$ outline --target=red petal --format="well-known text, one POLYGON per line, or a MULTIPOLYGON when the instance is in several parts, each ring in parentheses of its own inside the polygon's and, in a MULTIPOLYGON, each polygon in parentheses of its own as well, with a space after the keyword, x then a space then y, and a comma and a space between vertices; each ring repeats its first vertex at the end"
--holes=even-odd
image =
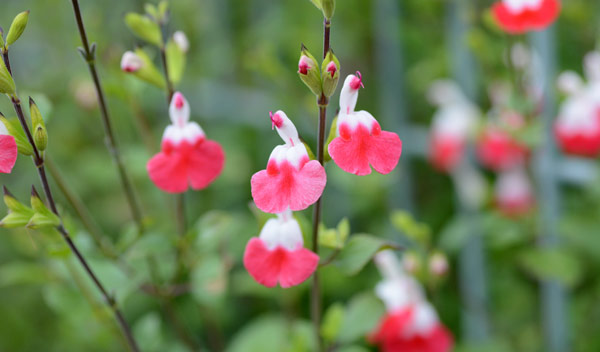
POLYGON ((565 153, 588 157, 597 157, 600 153, 600 133, 592 135, 584 133, 579 133, 575 134, 571 133, 564 133, 558 126, 555 130, 556 137, 562 149, 565 153))
POLYGON ((502 1, 499 1, 493 5, 492 10, 495 17, 498 23, 503 30, 512 34, 520 34, 530 30, 541 30, 547 27, 558 17, 560 10, 560 3, 556 0, 544 0, 537 10, 533 10, 527 9, 518 14, 515 14, 509 11, 502 1))
POLYGON ((254 237, 248 243, 244 255, 244 265, 252 277, 259 283, 268 287, 273 287, 279 282, 282 287, 286 288, 297 285, 305 281, 315 271, 319 261, 319 257, 309 250, 302 248, 292 251, 286 249, 282 247, 278 247, 273 250, 268 250, 260 238, 254 237))
POLYGON ((373 131, 378 133, 371 134, 366 126, 359 124, 352 132, 346 124, 340 126, 340 136, 335 138, 329 145, 328 150, 332 158, 339 167, 347 172, 361 176, 371 174, 370 163, 379 173, 386 174, 393 170, 397 164, 401 154, 402 146, 402 142, 396 134, 389 132, 383 131, 379 132, 379 127, 378 125, 373 126, 373 131))
POLYGON ((169 193, 181 193, 186 191, 188 187, 187 174, 187 165, 177 153, 172 153, 160 152, 147 162, 147 170, 150 178, 159 189, 169 193))
POLYGON ((299 172, 289 162, 285 161, 278 165, 270 162, 269 171, 262 170, 254 174, 251 180, 252 195, 257 207, 263 211, 270 213, 281 213, 289 207, 294 211, 303 210, 318 200, 322 193, 326 183, 326 176, 324 168, 320 165, 318 161, 312 160, 303 165, 299 172))
POLYGON ((219 143, 211 140, 205 140, 194 148, 190 158, 189 175, 190 182, 193 189, 198 190, 205 188, 220 175, 224 165, 225 155, 219 143))
POLYGON ((10 173, 14 166, 17 159, 18 151, 15 139, 9 135, 0 135, 0 173, 10 173))
POLYGON ((431 140, 430 155, 430 159, 435 168, 441 171, 449 171, 455 167, 461 159, 464 152, 464 145, 460 139, 434 135, 431 140))

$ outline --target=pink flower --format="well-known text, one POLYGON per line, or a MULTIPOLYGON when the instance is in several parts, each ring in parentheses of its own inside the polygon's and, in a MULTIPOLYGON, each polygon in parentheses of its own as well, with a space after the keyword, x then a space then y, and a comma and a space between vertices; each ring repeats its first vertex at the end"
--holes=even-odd
POLYGON ((340 95, 340 110, 337 120, 337 137, 333 139, 328 148, 330 156, 341 169, 347 172, 358 175, 367 175, 371 173, 371 165, 377 171, 383 174, 388 174, 396 167, 402 151, 402 143, 397 134, 381 130, 380 125, 371 114, 366 111, 354 111, 358 96, 358 89, 363 86, 361 76, 359 72, 354 75, 349 75, 346 79, 340 95))
POLYGON ((333 78, 338 69, 335 62, 333 61, 331 61, 326 67, 326 71, 331 74, 332 79, 333 78))
POLYGON ((503 172, 499 176, 495 186, 495 201, 500 211, 505 215, 511 217, 516 217, 528 213, 533 207, 535 203, 530 181, 521 165, 514 168, 503 172))
POLYGON ((252 277, 259 283, 268 287, 273 287, 278 283, 284 288, 298 285, 310 277, 316 269, 319 262, 319 256, 307 249, 303 248, 303 239, 299 224, 293 217, 291 211, 287 211, 277 214, 277 218, 269 219, 264 226, 258 238, 254 237, 247 244, 244 255, 244 265, 252 277))
POLYGON ((600 153, 600 107, 584 98, 577 97, 573 97, 566 101, 561 109, 560 114, 555 124, 555 135, 561 148, 565 153, 588 157, 597 157, 600 153))
POLYGON ((18 151, 17 145, 14 137, 9 134, 7 129, 4 123, 0 122, 0 173, 11 173, 17 159, 18 151))
POLYGON ((478 157, 483 165, 493 170, 498 171, 505 170, 514 166, 520 164, 526 160, 528 155, 528 149, 516 141, 506 132, 500 128, 493 126, 488 126, 478 141, 477 152, 478 157))
POLYGON ((324 189, 326 182, 326 174, 324 169, 318 161, 309 159, 308 153, 304 144, 300 141, 298 133, 294 125, 282 110, 271 115, 272 125, 277 131, 285 143, 274 148, 269 158, 266 170, 261 170, 253 175, 251 181, 251 188, 252 196, 258 208, 265 212, 272 213, 280 213, 288 209, 295 211, 303 210, 318 200, 324 189))
POLYGON ((313 68, 314 66, 314 61, 306 55, 302 55, 299 61, 298 68, 298 73, 305 75, 307 75, 309 70, 313 68))
POLYGON ((492 8, 493 15, 500 26, 503 30, 511 34, 519 34, 533 30, 543 30, 555 21, 559 14, 561 6, 559 0, 502 0, 495 3, 492 8))
POLYGON ((196 122, 189 122, 190 108, 184 96, 176 91, 171 101, 169 112, 172 123, 165 130, 162 140, 161 151, 149 160, 147 164, 147 169, 150 178, 158 188, 169 193, 181 193, 186 191, 191 184, 192 189, 199 190, 205 188, 218 177, 224 167, 224 153, 221 147, 217 142, 206 139, 204 132, 196 122))
POLYGON ((138 55, 131 51, 126 51, 123 55, 121 61, 121 67, 122 71, 126 72, 131 73, 135 72, 142 68, 144 64, 144 62, 138 55))

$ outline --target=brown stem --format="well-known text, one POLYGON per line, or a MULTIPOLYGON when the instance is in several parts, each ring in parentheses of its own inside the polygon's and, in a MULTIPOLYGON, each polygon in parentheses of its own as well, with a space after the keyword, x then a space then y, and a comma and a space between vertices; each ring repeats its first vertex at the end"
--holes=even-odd
POLYGON ((78 0, 72 0, 73 9, 83 47, 83 55, 87 65, 94 84, 101 114, 101 118, 105 132, 106 138, 105 143, 110 154, 117 169, 121 183, 124 192, 133 218, 141 233, 143 227, 142 216, 140 208, 135 196, 134 189, 125 169, 125 166, 120 153, 114 133, 102 86, 97 71, 95 64, 95 50, 90 48, 89 43, 82 18, 78 0))
MULTIPOLYGON (((320 333, 321 317, 321 297, 318 270, 316 270, 313 275, 311 290, 311 315, 314 329, 314 333, 317 341, 319 351, 323 351, 324 348, 320 333)), ((326 113, 328 102, 328 98, 322 93, 317 100, 317 104, 319 108, 318 137, 317 150, 317 158, 320 164, 324 166, 324 148, 326 120, 326 113)), ((320 197, 315 204, 313 208, 313 220, 312 249, 318 255, 318 248, 319 226, 321 218, 321 201, 322 197, 320 197)), ((331 23, 329 19, 324 19, 324 25, 323 58, 325 58, 330 46, 330 31, 331 23)))
MULTIPOLYGON (((93 282, 104 298, 106 303, 113 312, 121 328, 122 333, 126 338, 132 352, 138 352, 139 349, 130 328, 119 309, 115 300, 107 291, 72 240, 68 232, 63 226, 61 217, 61 224, 55 228, 61 235, 71 250, 75 255, 87 274, 93 282)), ((33 152, 32 158, 38 171, 39 177, 50 208, 56 215, 60 217, 46 174, 44 166, 44 160, 36 146, 22 109, 20 100, 15 94, 11 98, 13 106, 18 118, 32 148, 33 152)), ((6 51, 3 56, 7 68, 10 63, 8 53, 6 51)))

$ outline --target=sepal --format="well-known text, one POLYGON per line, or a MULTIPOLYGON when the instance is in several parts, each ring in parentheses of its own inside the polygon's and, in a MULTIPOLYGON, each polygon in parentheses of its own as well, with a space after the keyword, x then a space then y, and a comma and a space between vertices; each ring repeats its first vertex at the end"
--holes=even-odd
POLYGON ((324 17, 329 20, 333 17, 335 10, 335 0, 321 0, 321 7, 324 17))
POLYGON ((7 228, 11 228, 22 227, 28 224, 30 220, 34 215, 35 212, 30 208, 21 203, 10 193, 6 187, 4 187, 4 202, 8 209, 8 214, 0 222, 0 226, 7 228))
POLYGON ((178 45, 174 38, 167 42, 166 51, 167 61, 170 80, 175 84, 179 83, 183 75, 185 69, 186 63, 186 57, 184 49, 178 45))
POLYGON ((31 196, 31 206, 35 213, 28 222, 26 226, 28 228, 37 229, 49 227, 54 227, 59 226, 61 222, 59 217, 47 208, 41 199, 34 187, 32 187, 31 196))
POLYGON ((0 60, 0 94, 14 95, 16 93, 16 89, 14 81, 4 62, 4 60, 0 60))
POLYGON ((136 71, 131 73, 138 78, 147 82, 159 88, 163 89, 166 84, 163 76, 157 68, 144 50, 140 48, 136 48, 135 53, 143 62, 143 65, 136 71))
POLYGON ((14 19, 11 25, 6 38, 6 45, 7 47, 11 45, 18 40, 24 31, 27 25, 29 13, 31 11, 27 10, 18 14, 14 19))
POLYGON ((26 136, 18 120, 14 118, 10 120, 6 118, 0 112, 0 121, 4 124, 7 129, 9 134, 14 137, 16 142, 19 153, 29 156, 33 155, 33 149, 26 136))

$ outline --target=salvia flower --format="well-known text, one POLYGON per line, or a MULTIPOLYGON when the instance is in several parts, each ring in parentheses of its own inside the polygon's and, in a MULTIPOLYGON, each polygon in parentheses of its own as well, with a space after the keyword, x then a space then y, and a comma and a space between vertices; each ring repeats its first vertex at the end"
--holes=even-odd
POLYGON ((528 149, 517 141, 506 131, 502 128, 493 124, 486 127, 479 139, 477 147, 477 155, 481 163, 485 166, 495 171, 502 171, 513 167, 524 162, 528 156, 528 149))
POLYGON ((500 26, 505 32, 512 34, 519 34, 534 30, 542 30, 552 24, 559 15, 561 5, 558 0, 502 0, 495 3, 492 8, 493 15, 500 26))
POLYGON ((511 217, 516 217, 527 213, 534 207, 534 198, 530 181, 526 174, 525 169, 521 166, 517 166, 511 169, 501 172, 498 177, 495 187, 495 201, 500 211, 505 215, 511 217))
POLYGON ((430 134, 430 159, 434 167, 439 170, 448 172, 456 168, 460 163, 465 153, 466 144, 472 132, 479 113, 476 107, 467 99, 454 82, 448 81, 437 81, 431 88, 429 92, 429 99, 439 107, 434 116, 430 134))
POLYGON ((593 52, 586 55, 584 62, 584 66, 588 82, 586 84, 577 73, 570 71, 565 72, 560 75, 558 81, 558 88, 569 96, 562 104, 554 128, 558 144, 565 153, 587 157, 595 157, 600 155, 600 53, 593 52))
POLYGON ((380 173, 387 174, 396 167, 402 151, 402 143, 397 134, 381 130, 380 125, 368 111, 354 111, 357 101, 359 88, 363 86, 361 75, 358 71, 355 75, 349 75, 345 81, 340 96, 340 109, 337 121, 337 137, 332 140, 328 147, 329 154, 336 164, 344 171, 358 175, 367 175, 371 173, 371 166, 380 173))
POLYGON ((259 236, 250 239, 246 247, 243 260, 245 267, 253 278, 259 283, 268 287, 274 287, 279 283, 281 287, 286 288, 300 284, 310 277, 316 269, 319 262, 318 255, 303 247, 303 238, 299 224, 294 218, 290 209, 278 214, 276 218, 269 219, 262 229, 259 236))
POLYGON ((190 108, 188 102, 181 93, 177 92, 173 96, 169 109, 170 118, 172 123, 165 130, 162 138, 161 151, 149 160, 147 164, 147 170, 150 178, 158 188, 169 193, 181 193, 186 191, 190 185, 196 191, 206 187, 220 175, 224 165, 224 153, 221 147, 217 142, 207 139, 204 132, 196 122, 189 122, 190 108))
POLYGON ((426 301, 422 288, 414 278, 406 274, 399 265, 395 256, 391 251, 384 251, 377 254, 375 261, 385 279, 376 286, 376 294, 385 303, 386 311, 377 328, 369 337, 370 342, 378 344, 382 352, 446 352, 452 349, 453 341, 452 336, 440 321, 432 305, 426 301))
POLYGON ((12 170, 17 160, 18 150, 15 138, 10 135, 6 127, 3 122, 0 122, 0 173, 10 173, 12 170))
POLYGON ((272 126, 278 133, 285 143, 274 148, 269 158, 266 169, 255 173, 251 179, 251 190, 254 201, 258 208, 265 212, 272 213, 280 213, 285 211, 289 208, 293 211, 303 210, 318 200, 322 193, 326 184, 326 174, 324 168, 318 161, 310 159, 306 148, 300 139, 297 130, 292 122, 282 110, 270 114, 272 126))
POLYGON ((121 64, 121 70, 125 72, 132 73, 136 72, 144 66, 144 60, 135 53, 131 51, 126 51, 123 55, 121 61, 120 66, 121 64))

